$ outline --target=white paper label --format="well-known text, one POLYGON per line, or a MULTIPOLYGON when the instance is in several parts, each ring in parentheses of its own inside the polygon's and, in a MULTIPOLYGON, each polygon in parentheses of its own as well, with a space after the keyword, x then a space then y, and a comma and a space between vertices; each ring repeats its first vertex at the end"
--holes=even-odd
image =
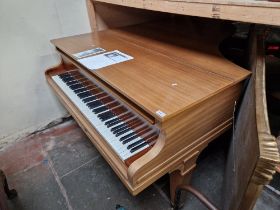
POLYGON ((159 110, 155 112, 157 113, 156 114, 162 118, 167 115, 165 114, 167 113, 165 113, 160 110, 159 110))
POLYGON ((93 55, 95 55, 99 53, 105 52, 106 50, 102 48, 96 48, 92 49, 84 51, 83 51, 72 55, 74 56, 78 59, 79 59, 93 55))
POLYGON ((97 55, 84 58, 79 60, 80 63, 89 69, 94 70, 95 70, 108 66, 126 61, 133 59, 134 59, 133 57, 123 53, 117 50, 113 50, 115 51, 112 51, 104 53, 97 55))

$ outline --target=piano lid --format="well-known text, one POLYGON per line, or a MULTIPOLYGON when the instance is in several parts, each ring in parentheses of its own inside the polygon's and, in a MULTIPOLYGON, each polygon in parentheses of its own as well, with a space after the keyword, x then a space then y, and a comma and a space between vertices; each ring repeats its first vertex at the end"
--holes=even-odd
POLYGON ((162 24, 152 24, 148 23, 131 27, 127 27, 122 29, 109 30, 58 39, 52 41, 53 44, 63 52, 76 60, 72 54, 97 47, 103 48, 107 51, 118 50, 135 58, 134 59, 121 63, 106 67, 93 71, 95 75, 149 113, 157 119, 161 121, 165 120, 229 87, 246 78, 250 73, 247 71, 223 58, 218 51, 218 44, 223 36, 213 36, 207 39, 197 32, 197 36, 189 32, 192 30, 181 30, 179 34, 171 27, 166 27, 162 24))

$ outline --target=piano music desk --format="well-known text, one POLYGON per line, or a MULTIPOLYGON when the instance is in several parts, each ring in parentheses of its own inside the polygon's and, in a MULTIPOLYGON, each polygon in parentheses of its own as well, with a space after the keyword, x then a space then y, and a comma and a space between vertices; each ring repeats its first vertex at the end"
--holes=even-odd
POLYGON ((212 34, 204 35, 208 30, 207 25, 199 23, 165 21, 161 23, 156 22, 69 37, 58 39, 52 41, 62 58, 61 64, 45 72, 48 82, 63 104, 69 111, 130 192, 136 195, 166 173, 171 175, 170 184, 171 200, 174 200, 174 191, 177 185, 189 180, 196 165, 196 159, 204 148, 216 137, 231 127, 235 101, 237 101, 242 87, 242 81, 251 74, 248 71, 232 63, 224 58, 219 51, 219 45, 226 35, 224 25, 212 24, 212 34), (133 160, 123 161, 120 157, 101 135, 100 131, 93 127, 87 118, 54 81, 52 76, 75 69, 105 90, 114 98, 122 103, 148 124, 155 127, 160 131, 155 144, 151 147, 135 156, 133 160), (95 47, 101 47, 108 51, 118 50, 135 58, 132 60, 92 71, 80 64, 73 54, 95 47), (159 110, 165 114, 161 116, 157 114, 159 110))

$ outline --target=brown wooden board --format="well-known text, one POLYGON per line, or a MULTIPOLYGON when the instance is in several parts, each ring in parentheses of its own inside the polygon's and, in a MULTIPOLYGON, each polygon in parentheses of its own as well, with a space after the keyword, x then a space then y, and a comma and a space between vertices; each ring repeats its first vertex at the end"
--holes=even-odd
POLYGON ((259 149, 257 132, 256 119, 256 115, 254 107, 256 106, 255 99, 254 82, 254 78, 251 78, 245 93, 240 110, 238 116, 235 120, 234 130, 233 137, 230 147, 226 168, 225 182, 224 207, 223 209, 228 210, 238 209, 239 206, 242 200, 254 170, 259 156, 259 149))
POLYGON ((280 26, 280 4, 277 2, 262 1, 254 0, 194 0, 191 1, 187 0, 94 0, 94 2, 99 2, 112 4, 148 10, 165 12, 174 14, 178 14, 192 16, 204 17, 216 19, 232 20, 237 21, 273 25, 280 26))
POLYGON ((263 36, 259 35, 257 40, 257 32, 253 28, 251 36, 251 49, 250 51, 252 75, 250 79, 238 114, 234 124, 233 138, 231 143, 228 158, 225 179, 224 206, 223 209, 228 210, 234 210, 238 209, 243 210, 252 209, 257 199, 261 192, 263 186, 271 180, 274 173, 276 164, 279 163, 279 155, 275 139, 271 134, 268 121, 266 104, 265 83, 265 61, 263 36))

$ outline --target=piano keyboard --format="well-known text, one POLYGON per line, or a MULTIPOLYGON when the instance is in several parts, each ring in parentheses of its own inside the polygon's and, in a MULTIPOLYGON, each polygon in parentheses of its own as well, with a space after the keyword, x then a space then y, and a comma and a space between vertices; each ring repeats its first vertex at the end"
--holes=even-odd
POLYGON ((158 130, 134 113, 127 107, 107 93, 106 91, 94 83, 79 72, 74 70, 51 77, 55 82, 75 105, 98 132, 112 148, 123 161, 128 159, 153 146, 158 136, 158 130))

